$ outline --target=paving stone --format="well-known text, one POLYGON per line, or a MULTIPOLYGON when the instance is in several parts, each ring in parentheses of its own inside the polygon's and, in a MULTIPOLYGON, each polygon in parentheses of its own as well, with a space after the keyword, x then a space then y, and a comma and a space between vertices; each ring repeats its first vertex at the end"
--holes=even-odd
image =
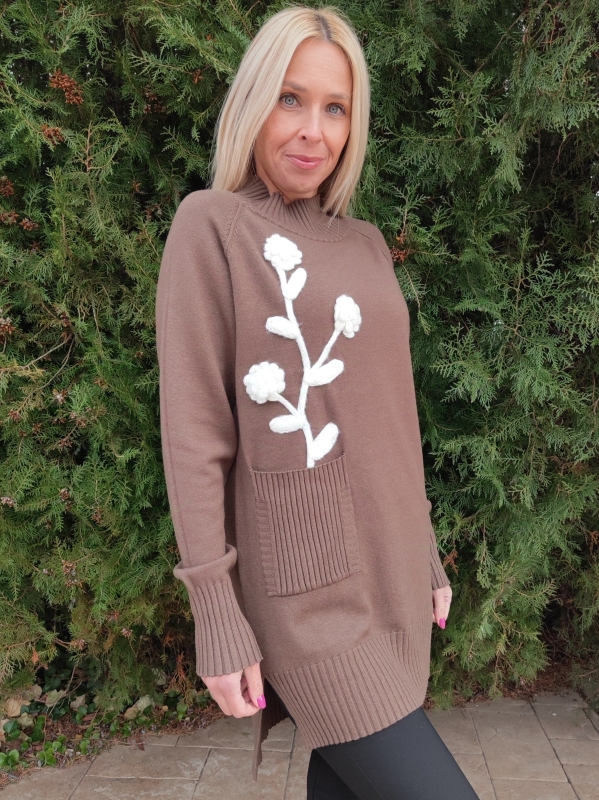
POLYGON ((497 800, 577 800, 576 796, 571 786, 567 783, 549 782, 542 781, 496 780, 494 784, 497 800))
POLYGON ((481 754, 481 750, 473 723, 469 712, 461 709, 451 709, 439 711, 426 711, 428 717, 448 748, 452 753, 481 754))
POLYGON ((599 733, 599 715, 594 711, 590 709, 586 710, 587 715, 591 721, 596 731, 599 733))
MULTIPOLYGON (((64 769, 40 768, 2 791, 0 800, 109 800, 295 800, 305 800, 306 778, 310 753, 289 719, 274 727, 263 746, 264 756, 257 782, 252 782, 253 718, 224 717, 206 729, 183 735, 146 733, 144 751, 132 745, 114 745, 92 761, 82 761, 64 769)), ((566 691, 535 696, 534 706, 523 701, 505 698, 489 703, 468 703, 465 709, 426 712, 482 800, 582 800, 599 800, 599 718, 576 693, 566 691)))
POLYGON ((24 776, 13 784, 6 787, 1 794, 2 800, 50 800, 68 800, 89 769, 91 762, 86 760, 60 769, 53 767, 46 767, 39 769, 35 769, 29 774, 24 776))
POLYGON ((562 764, 586 765, 591 766, 599 766, 599 741, 566 739, 554 739, 552 744, 562 764))
POLYGON ((228 716, 216 721, 206 728, 179 737, 177 747, 219 747, 249 749, 253 749, 253 730, 251 717, 239 718, 228 716))
POLYGON ((294 747, 301 747, 306 748, 306 745, 303 739, 301 732, 297 729, 295 730, 294 741, 294 747))
POLYGON ((524 714, 533 715, 534 713, 531 706, 527 701, 523 700, 502 697, 492 701, 485 701, 470 703, 466 703, 465 709, 473 714, 483 712, 524 714))
POLYGON ((533 701, 533 705, 555 705, 575 707, 586 707, 587 703, 577 692, 565 689, 559 692, 554 692, 540 693, 535 695, 533 701))
POLYGON ((167 734, 147 733, 142 740, 146 743, 164 746, 176 746, 177 742, 180 737, 178 734, 167 734))
POLYGON ((454 757, 475 791, 478 795, 480 800, 495 800, 495 794, 493 789, 483 754, 456 753, 454 757))
POLYGON ((473 719, 492 779, 556 781, 565 782, 566 777, 552 747, 535 715, 485 711, 485 712, 473 714, 473 719))
POLYGON ((299 732, 296 732, 296 737, 291 756, 285 796, 285 800, 306 800, 306 789, 308 765, 310 760, 311 750, 307 748, 299 738, 299 732))
MULTIPOLYGON (((252 718, 248 717, 242 718, 226 717, 217 721, 205 729, 199 730, 192 733, 180 736, 176 747, 215 747, 236 748, 252 750, 254 745, 253 735, 252 718)), ((267 739, 262 745, 263 752, 273 750, 290 753, 292 746, 294 727, 290 720, 286 719, 275 726, 270 731, 267 739)))
POLYGON ((580 800, 599 800, 599 767, 595 766, 573 765, 566 765, 564 768, 579 799, 580 800))
POLYGON ((221 748, 211 750, 210 754, 192 800, 283 800, 289 764, 289 753, 273 751, 263 753, 263 759, 258 772, 258 780, 254 782, 251 775, 252 753, 244 749, 229 749, 221 748))
POLYGON ((599 734, 595 729, 583 708, 578 708, 549 705, 538 705, 534 708, 545 732, 550 739, 566 739, 599 740, 599 734))
POLYGON ((174 780, 159 780, 148 778, 123 778, 89 777, 85 776, 70 800, 174 800, 192 800, 194 790, 196 785, 196 781, 174 780))
POLYGON ((263 742, 262 747, 263 751, 275 750, 290 753, 292 748, 294 733, 296 729, 290 719, 285 719, 270 729, 267 739, 263 742))
POLYGON ((198 780, 209 753, 209 748, 172 748, 146 744, 144 750, 131 746, 116 744, 112 748, 96 758, 89 769, 88 776, 96 776, 126 778, 141 777, 198 780))

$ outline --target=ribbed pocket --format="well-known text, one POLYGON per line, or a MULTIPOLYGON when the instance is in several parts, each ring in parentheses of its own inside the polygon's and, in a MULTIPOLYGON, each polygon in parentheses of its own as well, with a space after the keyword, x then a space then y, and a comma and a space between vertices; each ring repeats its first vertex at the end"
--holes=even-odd
POLYGON ((267 594, 278 596, 294 595, 332 584, 360 571, 360 566, 355 519, 344 453, 339 458, 311 468, 278 472, 251 470, 255 494, 255 501, 263 567, 267 594))

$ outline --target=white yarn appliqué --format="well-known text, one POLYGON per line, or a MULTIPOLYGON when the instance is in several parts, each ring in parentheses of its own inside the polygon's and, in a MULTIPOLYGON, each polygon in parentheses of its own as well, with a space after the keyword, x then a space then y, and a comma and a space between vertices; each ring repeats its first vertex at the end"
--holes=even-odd
POLYGON ((288 410, 288 414, 271 419, 269 426, 274 433, 286 433, 303 430, 307 447, 307 467, 311 468, 331 450, 337 439, 340 430, 335 423, 329 421, 315 438, 305 412, 309 388, 330 383, 344 371, 344 363, 339 359, 326 360, 338 336, 342 333, 348 338, 353 338, 362 323, 359 306, 352 298, 344 294, 336 299, 334 309, 334 330, 318 359, 312 365, 293 307, 293 302, 301 292, 307 280, 306 270, 302 267, 296 269, 302 260, 302 253, 292 241, 278 234, 272 234, 266 241, 264 247, 264 258, 270 262, 277 272, 279 279, 287 316, 267 317, 266 329, 270 332, 296 341, 300 352, 303 368, 303 378, 296 408, 282 394, 285 389, 285 372, 278 364, 265 361, 253 365, 243 380, 248 394, 254 402, 278 401, 288 410))

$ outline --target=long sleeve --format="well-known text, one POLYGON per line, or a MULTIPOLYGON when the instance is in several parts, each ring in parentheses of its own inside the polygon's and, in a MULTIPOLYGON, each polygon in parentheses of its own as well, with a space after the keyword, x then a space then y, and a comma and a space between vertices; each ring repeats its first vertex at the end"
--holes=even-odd
POLYGON ((200 190, 183 199, 174 217, 165 246, 157 287, 156 308, 157 347, 160 376, 160 411, 163 460, 170 508, 181 559, 173 574, 186 585, 194 618, 198 675, 209 676, 232 673, 261 660, 262 656, 253 632, 238 605, 230 574, 237 560, 237 550, 225 540, 225 485, 237 451, 237 434, 234 416, 235 316, 229 270, 223 244, 234 217, 237 206, 219 193, 200 190))
MULTIPOLYGON (((431 581, 433 590, 449 586, 450 582, 440 560, 436 538, 434 530, 431 523, 430 530, 430 557, 431 581)), ((428 500, 429 513, 433 505, 428 500)))

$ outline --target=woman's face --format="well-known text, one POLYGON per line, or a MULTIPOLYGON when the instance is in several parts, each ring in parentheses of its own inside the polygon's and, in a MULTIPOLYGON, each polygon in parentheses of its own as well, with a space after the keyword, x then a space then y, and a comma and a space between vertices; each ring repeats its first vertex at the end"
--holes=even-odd
POLYGON ((349 135, 352 91, 352 73, 347 57, 338 46, 318 39, 306 39, 298 46, 287 69, 278 102, 261 129, 254 146, 254 155, 257 174, 265 183, 271 192, 280 191, 286 203, 316 195, 320 185, 333 171, 349 135))

